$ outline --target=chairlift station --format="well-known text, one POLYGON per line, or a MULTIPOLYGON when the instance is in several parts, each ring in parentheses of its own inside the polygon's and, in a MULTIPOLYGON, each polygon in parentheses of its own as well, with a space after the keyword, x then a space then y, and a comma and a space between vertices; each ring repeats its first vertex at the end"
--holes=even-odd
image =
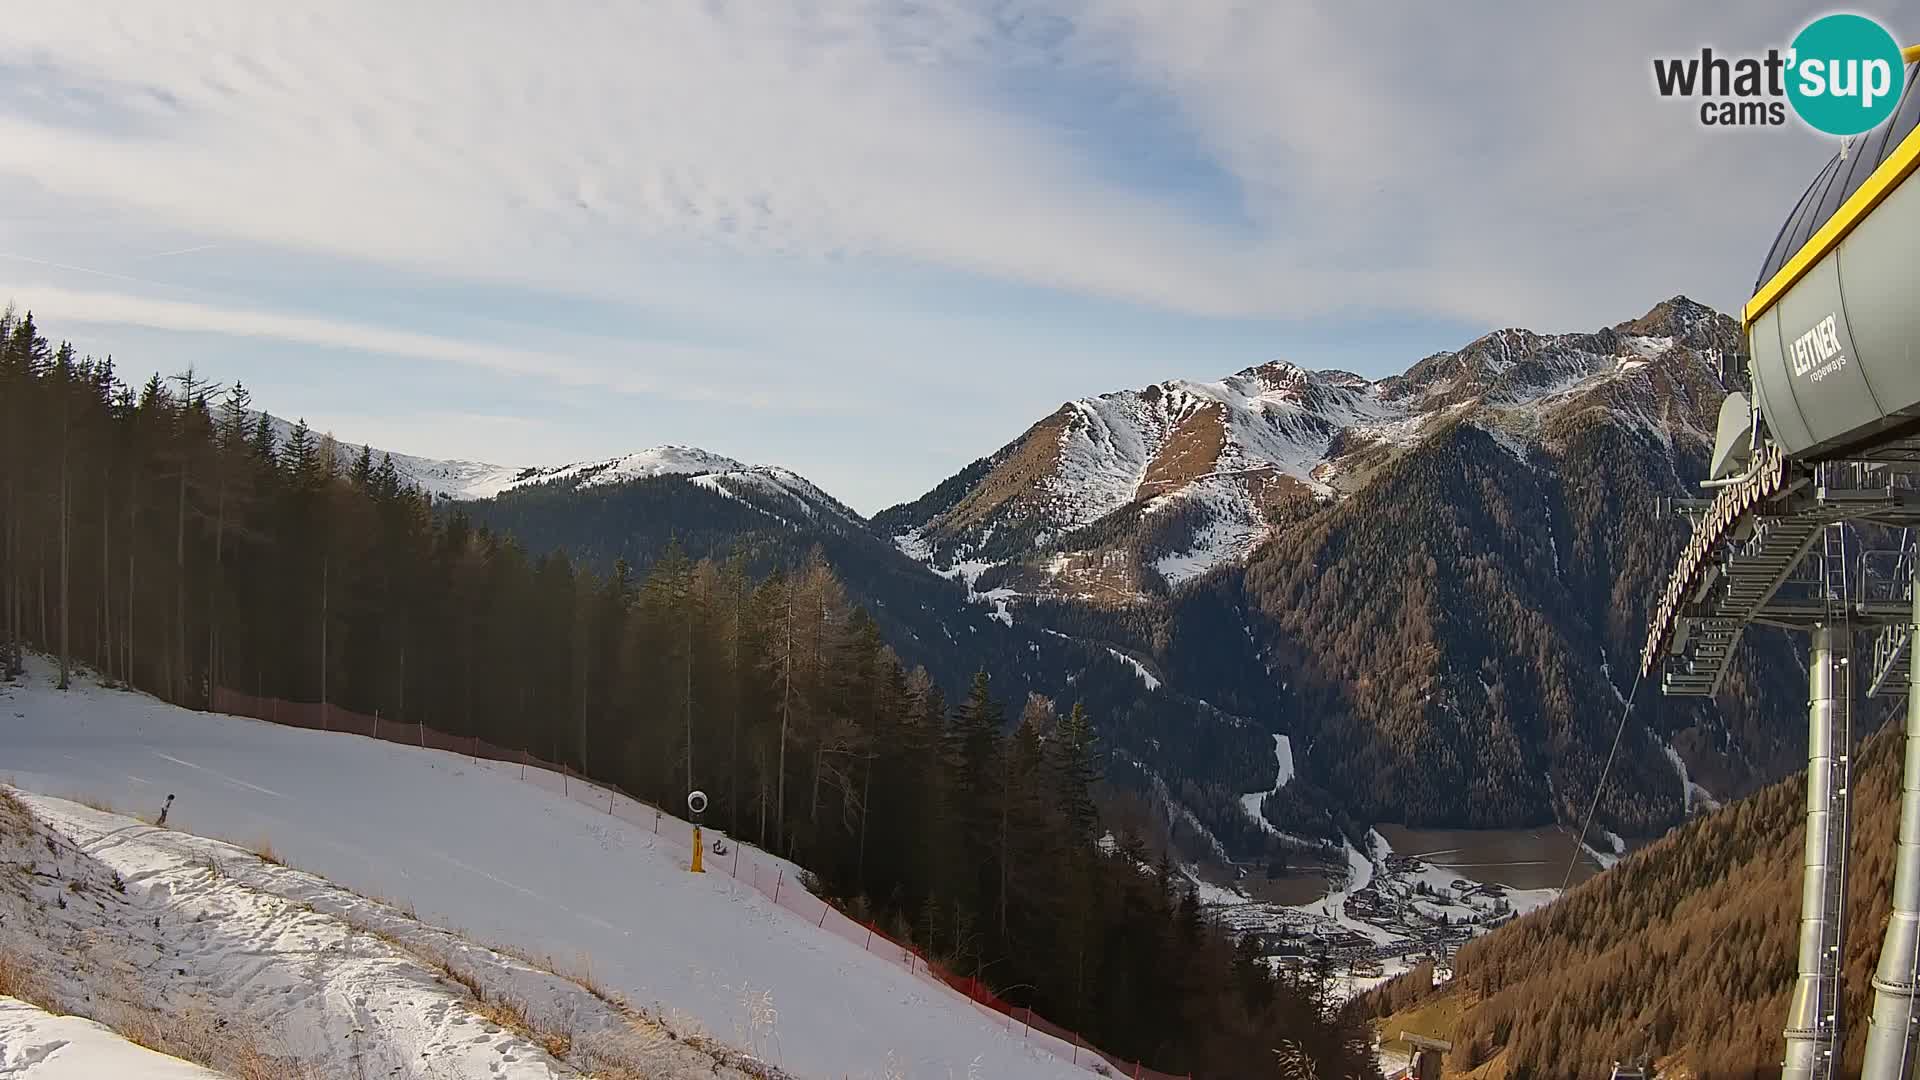
POLYGON ((1672 500, 1672 509, 1692 518, 1693 532, 1653 608, 1639 673, 1671 696, 1715 695, 1748 626, 1761 624, 1809 634, 1808 800, 1797 974, 1784 1032, 1783 1080, 1821 1080, 1842 1075, 1843 979, 1850 823, 1851 705, 1860 687, 1873 697, 1906 694, 1904 773, 1891 911, 1877 966, 1863 1080, 1910 1080, 1920 1073, 1920 688, 1912 677, 1913 638, 1920 616, 1916 539, 1920 532, 1920 182, 1910 182, 1920 157, 1920 49, 1908 49, 1904 98, 1886 124, 1844 146, 1817 176, 1781 227, 1743 314, 1753 395, 1731 394, 1722 405, 1708 480, 1709 498, 1672 500), (1871 650, 1855 659, 1852 648, 1857 634, 1872 634, 1871 650))

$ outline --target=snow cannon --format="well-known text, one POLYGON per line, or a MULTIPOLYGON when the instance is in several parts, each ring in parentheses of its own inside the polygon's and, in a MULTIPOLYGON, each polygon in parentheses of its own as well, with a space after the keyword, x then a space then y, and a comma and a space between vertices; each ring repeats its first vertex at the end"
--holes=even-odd
POLYGON ((704 791, 696 789, 688 794, 687 805, 694 820, 691 844, 692 854, 690 872, 703 874, 703 842, 699 820, 709 806, 709 800, 704 791))
POLYGON ((1805 460, 1883 456, 1898 446, 1910 457, 1920 452, 1920 270, 1916 270, 1915 240, 1920 239, 1920 183, 1908 182, 1920 161, 1920 64, 1909 63, 1902 102, 1886 123, 1846 145, 1813 180, 1775 237, 1744 313, 1756 406, 1769 436, 1789 457, 1805 460))

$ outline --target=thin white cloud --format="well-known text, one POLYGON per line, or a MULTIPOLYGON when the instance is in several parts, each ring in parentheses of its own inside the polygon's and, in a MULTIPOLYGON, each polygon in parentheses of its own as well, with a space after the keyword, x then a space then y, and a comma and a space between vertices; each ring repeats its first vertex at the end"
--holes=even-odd
MULTIPOLYGON (((1704 45, 1756 50, 1784 43, 1808 16, 1804 8, 1784 3, 1674 5, 1647 0, 1591 5, 1465 3, 1422 6, 1135 0, 1067 0, 1074 6, 1065 63, 1118 70, 1169 95, 1209 150, 1239 182, 1249 210, 1271 246, 1260 261, 1276 287, 1290 287, 1299 273, 1326 273, 1338 299, 1501 323, 1573 327, 1618 319, 1655 295, 1685 290, 1727 308, 1740 302, 1780 221, 1831 149, 1795 126, 1727 132, 1701 127, 1695 104, 1657 99, 1650 78, 1652 57, 1690 54, 1704 45)), ((1034 9, 1058 10, 1059 0, 1034 0, 1034 9)))
POLYGON ((34 285, 9 286, 0 281, 0 294, 20 310, 33 312, 42 325, 118 325, 170 331, 265 339, 290 344, 354 350, 378 356, 434 361, 517 378, 532 378, 564 387, 658 396, 691 401, 723 401, 756 407, 795 406, 796 402, 747 393, 727 384, 656 378, 635 369, 633 361, 644 359, 678 373, 723 364, 730 356, 726 351, 664 345, 642 350, 630 343, 604 343, 607 350, 622 352, 627 363, 620 366, 589 365, 567 355, 319 317, 131 295, 34 285))
POLYGON ((861 0, 808 5, 804 14, 775 5, 674 2, 582 9, 532 25, 523 5, 340 3, 317 15, 274 5, 211 2, 156 5, 136 1, 33 11, 0 47, 10 78, 34 80, 43 98, 82 104, 0 117, 0 166, 78 199, 133 206, 184 228, 464 273, 496 273, 603 286, 635 250, 720 249, 751 256, 902 259, 1146 302, 1180 301, 1222 311, 1241 306, 1233 266, 1216 257, 1234 242, 1218 230, 1132 193, 1106 189, 1044 131, 976 101, 945 60, 991 31, 963 5, 930 4, 911 12, 861 0))
POLYGON ((828 0, 801 6, 680 0, 575 8, 549 19, 503 2, 340 3, 313 10, 241 0, 103 1, 27 6, 0 43, 0 78, 24 84, 34 106, 0 115, 0 168, 86 206, 131 207, 175 229, 478 276, 619 294, 636 259, 720 251, 751 259, 901 260, 1204 315, 1291 315, 1362 306, 1498 321, 1590 322, 1646 301, 1645 269, 1727 305, 1820 152, 1796 131, 1710 134, 1683 104, 1652 99, 1648 60, 1710 42, 1776 44, 1805 14, 1785 4, 1686 8, 1641 0, 1581 8, 1489 3, 1417 8, 1155 0, 828 0), (1001 85, 1033 72, 1065 84, 1087 79, 1090 110, 1121 89, 1164 97, 1232 187, 1214 215, 1118 182, 1077 144, 1084 135, 1126 153, 1127 130, 1075 132, 1037 120, 1001 85))

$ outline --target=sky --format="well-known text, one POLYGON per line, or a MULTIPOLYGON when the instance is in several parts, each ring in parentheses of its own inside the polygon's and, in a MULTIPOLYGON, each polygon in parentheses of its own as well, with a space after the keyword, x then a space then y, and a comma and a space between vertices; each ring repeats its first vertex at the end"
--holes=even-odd
MULTIPOLYGON (((1273 358, 1382 376, 1502 326, 1566 332, 1616 324, 1679 292, 1731 312, 1744 301, 1774 232, 1833 145, 1800 126, 1710 130, 1692 105, 1653 92, 1652 58, 1780 47, 1824 8, 1784 3, 1288 3, 1215 0, 589 0, 551 5, 476 1, 93 0, 16 5, 0 38, 0 298, 34 312, 44 331, 138 374, 187 368, 252 389, 256 405, 352 441, 426 456, 551 465, 675 442, 796 469, 864 513, 916 496, 1073 398, 1175 378, 1214 379, 1273 358)), ((1920 42, 1920 1, 1851 7, 1920 42)))

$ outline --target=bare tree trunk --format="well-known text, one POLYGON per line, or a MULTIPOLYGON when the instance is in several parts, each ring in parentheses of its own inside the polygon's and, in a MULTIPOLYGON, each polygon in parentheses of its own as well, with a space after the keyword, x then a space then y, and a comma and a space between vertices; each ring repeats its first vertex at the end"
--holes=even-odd
POLYGON ((689 587, 686 612, 686 655, 684 675, 684 699, 686 738, 686 761, 687 787, 690 793, 694 788, 692 681, 694 642, 691 591, 689 587))
POLYGON ((219 615, 220 609, 219 597, 224 579, 224 531, 226 492, 227 487, 223 470, 217 497, 215 552, 215 562, 209 584, 207 608, 207 677, 210 690, 218 684, 220 677, 217 664, 219 615))
POLYGON ((70 648, 71 610, 70 573, 71 533, 70 486, 71 458, 71 425, 67 414, 69 393, 64 385, 60 389, 62 396, 61 421, 61 452, 59 482, 59 664, 58 689, 67 690, 70 686, 70 648))
POLYGON ((1001 800, 999 871, 999 926, 1002 942, 1007 938, 1007 904, 1010 826, 1010 809, 1013 787, 1013 749, 1009 747, 1001 754, 1006 762, 1001 800))
POLYGON ((785 838, 784 819, 787 744, 792 710, 792 671, 794 640, 791 585, 789 584, 786 607, 786 644, 783 668, 783 679, 782 712, 778 762, 776 820, 776 829, 783 843, 785 838))
MULTIPOLYGON (((21 593, 22 589, 18 521, 20 511, 17 474, 19 463, 17 454, 10 453, 6 466, 5 522, 0 531, 0 552, 5 558, 5 595, 0 600, 0 635, 4 635, 4 641, 0 641, 0 675, 16 674, 21 657, 21 593)), ((17 436, 13 433, 14 422, 9 418, 9 448, 17 436)))
POLYGON ((101 549, 102 569, 100 584, 100 622, 98 640, 98 652, 103 672, 112 677, 115 661, 111 619, 111 553, 110 532, 111 510, 108 484, 102 483, 101 549))
MULTIPOLYGON (((186 689, 185 552, 185 515, 189 468, 186 458, 183 435, 182 457, 179 476, 177 502, 175 582, 176 608, 170 684, 174 687, 173 698, 174 702, 184 702, 186 689)), ((183 431, 185 419, 183 414, 183 431)))
POLYGON ((16 509, 14 470, 18 463, 10 460, 7 464, 7 469, 4 524, 0 524, 0 558, 4 558, 5 566, 4 582, 0 582, 0 588, 4 588, 4 595, 0 597, 0 634, 5 637, 0 641, 0 676, 12 674, 13 653, 16 646, 15 631, 18 583, 18 563, 14 553, 14 544, 16 509))
POLYGON ((470 614, 464 621, 463 676, 463 701, 464 721, 468 734, 477 736, 473 715, 473 668, 474 634, 473 620, 470 614))
POLYGON ((870 800, 870 792, 873 754, 871 750, 866 756, 866 766, 863 780, 856 876, 862 890, 865 890, 864 867, 864 856, 870 800))
POLYGON ((128 496, 129 525, 127 535, 127 564, 128 568, 126 581, 127 597, 125 612, 125 656, 124 677, 129 687, 133 686, 136 678, 135 665, 135 640, 136 634, 135 609, 137 534, 137 515, 139 503, 138 469, 134 468, 130 470, 128 496))
POLYGON ((320 683, 319 692, 323 725, 326 723, 326 712, 328 701, 328 622, 330 558, 323 556, 323 565, 320 628, 320 683))
POLYGON ((818 825, 819 795, 824 749, 818 745, 820 740, 816 739, 816 747, 814 753, 810 796, 809 823, 817 832, 818 825))
POLYGON ((739 672, 740 597, 736 596, 731 604, 729 661, 735 688, 730 696, 728 794, 729 804, 729 827, 737 836, 739 828, 738 810, 739 765, 740 688, 743 684, 739 672))

